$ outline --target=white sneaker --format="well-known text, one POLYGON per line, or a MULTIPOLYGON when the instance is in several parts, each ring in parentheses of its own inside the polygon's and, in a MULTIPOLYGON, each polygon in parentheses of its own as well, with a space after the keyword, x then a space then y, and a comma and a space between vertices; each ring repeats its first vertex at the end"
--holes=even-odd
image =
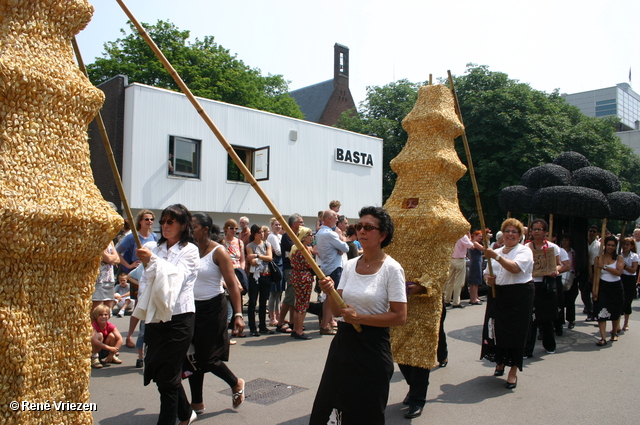
POLYGON ((122 309, 118 312, 117 316, 120 317, 124 317, 125 313, 124 309, 122 309))

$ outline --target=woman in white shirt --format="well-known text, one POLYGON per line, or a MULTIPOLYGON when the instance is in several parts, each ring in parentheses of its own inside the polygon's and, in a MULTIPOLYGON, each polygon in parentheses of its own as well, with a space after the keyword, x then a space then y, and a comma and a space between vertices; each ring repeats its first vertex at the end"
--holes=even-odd
POLYGON ((146 355, 144 361, 144 386, 148 385, 151 380, 155 381, 160 394, 161 404, 158 424, 175 425, 178 418, 181 424, 189 424, 195 420, 196 414, 189 405, 181 380, 182 365, 193 336, 195 317, 193 290, 199 264, 198 248, 194 243, 191 214, 184 205, 176 204, 166 208, 162 213, 160 223, 162 235, 156 247, 151 250, 145 246, 136 250, 137 258, 147 266, 139 282, 139 302, 137 309, 146 308, 146 316, 141 317, 146 323, 145 333, 146 355), (166 304, 154 305, 157 296, 151 296, 147 306, 142 305, 144 298, 149 298, 144 291, 151 291, 154 295, 163 291, 167 293, 166 304), (153 311, 163 312, 162 307, 169 308, 171 314, 168 320, 154 316, 153 311))
POLYGON ((606 335, 606 321, 612 321, 611 337, 611 341, 617 341, 618 337, 617 332, 623 305, 623 291, 621 277, 625 264, 623 256, 616 253, 617 247, 617 239, 613 236, 607 236, 604 241, 604 251, 601 257, 595 257, 594 264, 594 268, 601 268, 599 286, 597 294, 594 293, 594 299, 597 298, 594 302, 594 315, 598 321, 601 338, 596 344, 599 346, 603 346, 607 344, 606 335))
POLYGON ((529 248, 519 243, 524 231, 523 224, 516 219, 511 218, 504 221, 501 227, 505 245, 497 250, 485 249, 485 255, 491 262, 494 275, 490 277, 488 267, 484 272, 487 283, 491 286, 496 286, 496 297, 488 297, 482 340, 481 357, 496 363, 495 376, 503 376, 506 365, 510 367, 505 388, 516 389, 518 368, 522 372, 524 347, 526 342, 533 305, 534 288, 532 280, 533 254, 529 248))
POLYGON ((326 424, 340 416, 342 425, 357 424, 369 425, 384 424, 384 417, 389 391, 389 385, 394 369, 390 346, 389 326, 403 326, 407 316, 406 298, 406 285, 404 271, 398 262, 384 253, 383 248, 392 241, 394 226, 388 213, 380 207, 364 207, 359 211, 360 221, 355 225, 363 250, 363 255, 348 261, 337 290, 347 304, 347 308, 340 308, 329 294, 334 287, 330 278, 321 281, 320 286, 327 296, 333 315, 343 317, 331 345, 310 418, 310 425, 326 424), (355 331, 354 324, 360 324, 362 332, 355 331))

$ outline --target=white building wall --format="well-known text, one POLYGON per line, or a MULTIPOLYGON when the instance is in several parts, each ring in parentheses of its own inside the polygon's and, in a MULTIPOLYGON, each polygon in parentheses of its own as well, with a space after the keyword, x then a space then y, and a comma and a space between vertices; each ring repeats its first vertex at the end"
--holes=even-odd
MULTIPOLYGON (((272 215, 257 193, 248 183, 227 181, 227 153, 203 120, 183 94, 133 83, 125 91, 125 114, 123 180, 131 208, 135 210, 145 208, 160 210, 171 204, 182 203, 192 211, 205 211, 211 213, 215 221, 247 215, 262 223, 272 215), (169 135, 201 140, 201 179, 192 179, 168 175, 169 135)), ((343 206, 341 214, 354 218, 363 205, 382 205, 382 139, 358 134, 287 117, 200 98, 201 104, 230 144, 250 148, 270 146, 270 179, 258 182, 284 217, 296 211, 306 217, 316 217, 318 210, 328 209, 328 203, 334 199, 340 200, 343 206), (336 147, 372 154, 373 167, 341 163, 334 161, 336 147), (297 131, 297 141, 288 140, 291 129, 297 131)), ((313 221, 305 223, 312 228, 313 221)))

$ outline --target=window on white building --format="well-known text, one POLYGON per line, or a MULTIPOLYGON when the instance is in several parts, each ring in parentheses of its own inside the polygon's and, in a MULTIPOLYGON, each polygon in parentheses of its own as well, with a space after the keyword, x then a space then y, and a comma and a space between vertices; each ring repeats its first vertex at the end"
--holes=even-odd
POLYGON ((192 139, 176 136, 169 136, 169 149, 168 174, 171 175, 192 178, 200 178, 200 154, 201 140, 192 139))
MULTIPOLYGON (((237 146, 232 146, 234 150, 240 159, 257 181, 268 180, 269 178, 269 157, 270 149, 268 146, 255 149, 237 146)), ((235 163, 230 155, 228 155, 227 164, 227 180, 232 181, 247 182, 246 178, 240 169, 235 163)))

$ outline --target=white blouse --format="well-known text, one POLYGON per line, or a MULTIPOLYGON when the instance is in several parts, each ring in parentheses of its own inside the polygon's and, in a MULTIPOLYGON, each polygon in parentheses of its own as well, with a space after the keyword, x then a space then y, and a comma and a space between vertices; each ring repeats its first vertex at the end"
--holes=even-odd
MULTIPOLYGON (((498 262, 493 259, 490 260, 496 280, 495 283, 500 286, 526 283, 532 280, 533 262, 533 253, 530 248, 520 244, 517 244, 511 251, 505 254, 503 251, 506 247, 499 248, 496 252, 506 259, 517 262, 521 272, 514 274, 504 269, 498 262)), ((488 266, 484 272, 485 275, 489 275, 488 266)))

